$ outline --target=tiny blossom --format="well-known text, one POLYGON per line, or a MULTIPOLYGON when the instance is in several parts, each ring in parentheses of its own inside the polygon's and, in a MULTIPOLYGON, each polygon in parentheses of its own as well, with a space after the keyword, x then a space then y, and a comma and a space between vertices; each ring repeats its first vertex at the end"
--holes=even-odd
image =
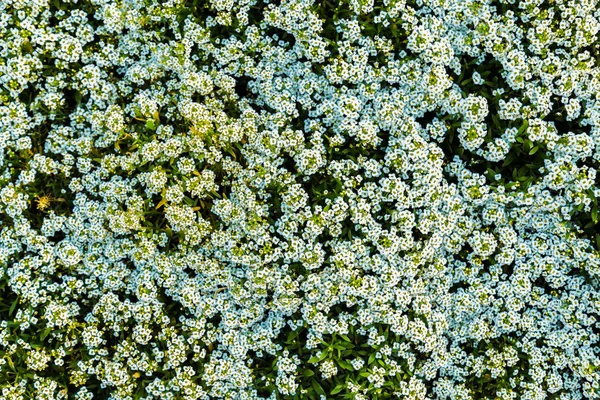
POLYGON ((475 71, 474 73, 473 71, 472 77, 473 83, 477 85, 482 85, 484 84, 484 80, 480 74, 478 73, 480 72, 475 71))
POLYGON ((106 125, 109 130, 113 132, 120 132, 125 126, 124 119, 122 111, 120 107, 116 105, 112 105, 106 110, 105 117, 106 125))

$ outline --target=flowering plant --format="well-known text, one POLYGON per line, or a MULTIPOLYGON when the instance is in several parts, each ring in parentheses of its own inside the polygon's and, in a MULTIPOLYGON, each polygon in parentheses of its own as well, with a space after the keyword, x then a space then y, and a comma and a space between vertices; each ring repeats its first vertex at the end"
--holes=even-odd
POLYGON ((323 0, 7 0, 0 2, 0 391, 2 399, 283 399, 571 399, 600 398, 600 241, 598 217, 600 142, 600 8, 597 1, 539 0, 323 0))

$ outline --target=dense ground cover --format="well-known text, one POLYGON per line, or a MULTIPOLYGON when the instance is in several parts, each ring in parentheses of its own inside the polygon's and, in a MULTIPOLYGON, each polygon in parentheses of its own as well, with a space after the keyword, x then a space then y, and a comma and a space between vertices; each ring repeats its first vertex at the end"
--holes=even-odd
POLYGON ((323 399, 575 399, 600 397, 600 263, 598 223, 600 140, 600 7, 596 1, 362 0, 339 1, 129 0, 0 0, 0 390, 2 399, 323 399))

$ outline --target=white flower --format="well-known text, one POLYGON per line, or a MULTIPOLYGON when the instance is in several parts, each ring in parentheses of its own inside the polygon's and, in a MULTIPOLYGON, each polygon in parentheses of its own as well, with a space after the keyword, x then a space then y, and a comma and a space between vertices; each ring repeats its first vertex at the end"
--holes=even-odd
POLYGON ((70 242, 66 241, 62 241, 57 247, 56 254, 65 266, 72 266, 77 264, 81 261, 82 257, 81 251, 75 245, 70 242))

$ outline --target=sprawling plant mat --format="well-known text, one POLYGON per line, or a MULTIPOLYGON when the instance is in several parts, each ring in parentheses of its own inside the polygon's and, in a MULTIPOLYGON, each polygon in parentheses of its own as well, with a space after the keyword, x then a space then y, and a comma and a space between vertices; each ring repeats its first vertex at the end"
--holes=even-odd
POLYGON ((0 399, 310 399, 579 399, 600 397, 600 226, 598 219, 600 140, 600 3, 590 0, 167 0, 0 0, 0 399))

